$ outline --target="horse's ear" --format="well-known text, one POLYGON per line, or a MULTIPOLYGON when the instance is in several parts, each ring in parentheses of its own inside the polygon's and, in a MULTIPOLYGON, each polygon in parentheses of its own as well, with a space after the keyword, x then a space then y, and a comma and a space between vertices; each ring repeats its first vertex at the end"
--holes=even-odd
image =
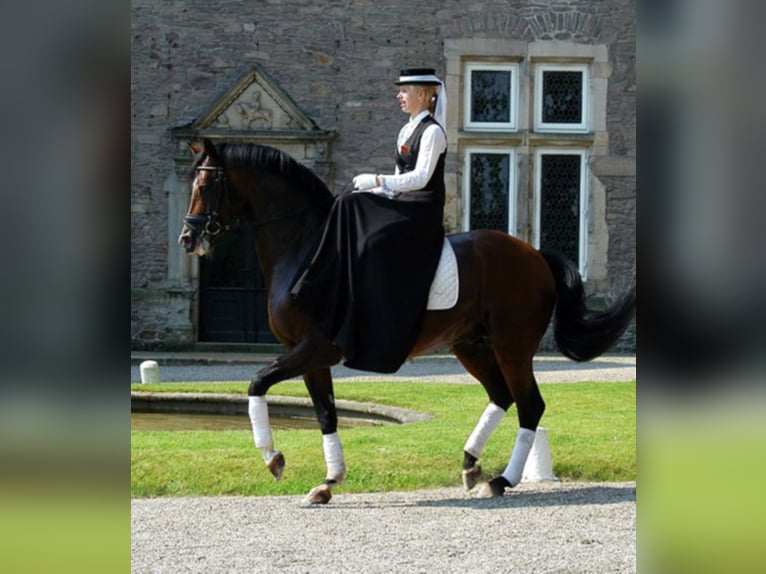
POLYGON ((192 155, 196 157, 202 150, 202 146, 193 144, 188 142, 187 146, 189 151, 192 155))
POLYGON ((214 163, 218 163, 218 155, 214 145, 210 139, 206 138, 203 141, 204 150, 206 154, 214 163))

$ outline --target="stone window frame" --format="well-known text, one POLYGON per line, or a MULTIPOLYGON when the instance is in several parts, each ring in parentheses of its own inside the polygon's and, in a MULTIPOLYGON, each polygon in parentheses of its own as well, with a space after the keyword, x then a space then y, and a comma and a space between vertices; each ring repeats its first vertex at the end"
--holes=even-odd
POLYGON ((470 175, 471 155, 475 153, 496 154, 504 154, 509 156, 509 163, 508 200, 508 227, 507 232, 512 235, 515 235, 516 225, 516 198, 517 194, 512 192, 517 186, 517 160, 515 147, 499 146, 480 146, 470 145, 463 148, 463 172, 465 176, 463 180, 463 187, 462 191, 464 199, 464 205, 462 218, 462 223, 463 229, 470 230, 470 202, 471 196, 470 183, 471 179, 470 175))
POLYGON ((490 62, 478 60, 471 60, 465 62, 464 81, 465 88, 463 98, 464 107, 463 114, 463 130, 468 131, 476 131, 480 132, 491 131, 514 132, 518 130, 519 100, 519 85, 520 71, 518 62, 490 62), (473 93, 472 76, 473 71, 508 71, 511 75, 511 85, 509 91, 510 106, 508 122, 475 122, 471 120, 472 98, 473 93))
POLYGON ((539 208, 535 203, 535 153, 537 149, 587 150, 584 174, 589 175, 580 195, 588 200, 585 219, 581 217, 581 225, 586 221, 585 236, 580 238, 580 272, 591 281, 604 281, 607 275, 609 235, 606 217, 606 188, 593 171, 595 165, 610 159, 607 125, 607 88, 612 69, 606 44, 593 44, 548 40, 522 40, 502 38, 445 38, 444 53, 446 65, 445 83, 450 103, 447 119, 447 139, 449 152, 448 165, 455 166, 444 175, 448 189, 448 203, 445 212, 450 231, 467 231, 465 212, 468 208, 465 182, 470 175, 465 167, 465 153, 473 146, 513 147, 516 152, 516 187, 514 195, 515 213, 515 236, 534 245, 536 220, 539 216, 539 208), (471 61, 505 63, 516 62, 519 66, 519 86, 517 128, 516 132, 466 130, 464 121, 465 67, 471 61), (588 65, 588 101, 587 105, 588 131, 568 132, 535 131, 534 126, 534 103, 537 67, 543 65, 588 65), (454 201, 449 200, 450 190, 454 197, 454 201))

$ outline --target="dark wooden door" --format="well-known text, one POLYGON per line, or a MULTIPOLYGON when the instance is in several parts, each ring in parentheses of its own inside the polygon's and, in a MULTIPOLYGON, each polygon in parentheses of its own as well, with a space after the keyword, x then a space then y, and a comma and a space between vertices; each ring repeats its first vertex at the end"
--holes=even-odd
POLYGON ((213 254, 200 260, 199 341, 210 342, 278 343, 268 327, 266 286, 258 264, 250 228, 245 227, 231 230, 217 239, 213 254))

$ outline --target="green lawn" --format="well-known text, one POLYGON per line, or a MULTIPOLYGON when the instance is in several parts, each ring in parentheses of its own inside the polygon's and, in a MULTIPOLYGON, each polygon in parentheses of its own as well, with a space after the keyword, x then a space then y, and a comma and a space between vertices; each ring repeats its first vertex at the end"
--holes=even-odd
MULTIPOLYGON (((348 470, 347 480, 337 492, 366 492, 433 488, 461 485, 462 448, 488 401, 480 385, 385 382, 336 382, 336 398, 400 406, 432 414, 433 420, 411 424, 340 429, 348 470)), ((319 430, 274 431, 276 447, 285 454, 287 465, 281 482, 273 481, 253 444, 248 419, 243 416, 243 431, 132 431, 132 496, 137 497, 172 496, 304 494, 323 480, 325 471, 319 430)), ((636 383, 611 383, 540 384, 547 408, 541 424, 547 430, 555 474, 562 480, 603 481, 636 480, 636 383)), ((486 473, 497 474, 505 469, 518 425, 514 406, 486 447, 481 463, 486 473)), ((166 391, 246 393, 247 383, 133 384, 132 389, 157 392, 166 391)), ((272 389, 271 395, 308 396, 302 382, 283 382, 272 389)))

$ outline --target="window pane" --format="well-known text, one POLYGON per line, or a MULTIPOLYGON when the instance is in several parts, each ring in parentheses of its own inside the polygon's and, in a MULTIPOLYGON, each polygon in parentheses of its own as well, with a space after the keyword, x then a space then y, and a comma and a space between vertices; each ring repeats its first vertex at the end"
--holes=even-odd
POLYGON ((495 229, 508 232, 508 195, 510 172, 510 156, 506 154, 471 153, 470 168, 470 229, 495 229))
POLYGON ((542 122, 547 123, 566 123, 579 124, 584 120, 582 110, 583 104, 582 92, 583 82, 583 73, 579 71, 543 71, 543 95, 542 122))
POLYGON ((553 249, 558 251, 576 263, 579 261, 580 194, 580 183, 581 157, 577 155, 548 154, 541 157, 541 201, 540 224, 540 247, 553 249))
POLYGON ((471 71, 471 122, 510 122, 511 106, 510 96, 511 84, 511 71, 490 71, 471 71))

